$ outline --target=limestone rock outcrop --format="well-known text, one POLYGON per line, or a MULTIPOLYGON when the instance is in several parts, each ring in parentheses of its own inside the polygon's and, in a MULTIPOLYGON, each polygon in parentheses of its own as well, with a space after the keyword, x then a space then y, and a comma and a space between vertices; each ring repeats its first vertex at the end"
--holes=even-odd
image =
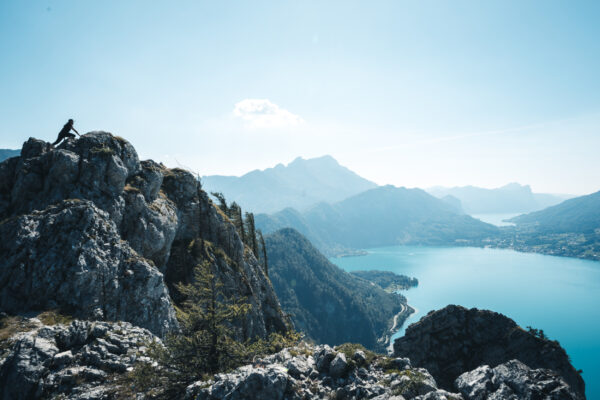
POLYGON ((159 339, 145 329, 139 328, 127 323, 92 322, 75 320, 69 325, 44 326, 38 319, 28 321, 38 326, 31 331, 19 334, 11 339, 12 347, 8 355, 0 361, 0 399, 21 400, 39 398, 87 399, 106 399, 113 398, 120 377, 132 368, 136 362, 150 360, 145 354, 147 349, 144 345, 154 341, 160 343, 159 339))
POLYGON ((521 400, 544 399, 548 400, 579 399, 562 377, 550 370, 538 369, 533 370, 518 360, 512 360, 493 368, 486 365, 463 374, 456 379, 455 386, 467 399, 482 400, 521 400))
POLYGON ((424 369, 411 368, 408 364, 404 370, 389 369, 390 360, 381 356, 373 362, 360 366, 354 362, 346 362, 346 354, 326 345, 314 347, 303 345, 295 348, 285 349, 280 352, 256 361, 253 365, 243 366, 230 373, 216 374, 212 380, 194 383, 188 387, 186 399, 203 400, 229 399, 234 400, 272 400, 345 399, 410 400, 438 399, 443 400, 464 400, 461 395, 440 390, 432 376, 424 369), (344 366, 341 374, 340 365, 344 366))
POLYGON ((10 158, 0 164, 0 311, 15 313, 37 310, 58 309, 79 318, 98 320, 123 320, 148 329, 160 336, 177 327, 173 304, 176 294, 173 289, 176 283, 190 281, 197 260, 192 253, 199 246, 228 295, 245 298, 252 306, 250 313, 237 324, 239 338, 264 337, 271 332, 287 330, 287 323, 273 289, 260 264, 240 239, 233 224, 216 208, 191 173, 178 169, 169 169, 152 161, 140 161, 134 147, 125 140, 105 132, 91 132, 75 140, 68 140, 56 148, 43 141, 31 138, 23 146, 20 157, 10 158))
POLYGON ((141 257, 120 239, 116 226, 107 213, 97 208, 91 201, 65 200, 39 211, 13 218, 0 225, 0 253, 4 256, 0 261, 0 305, 4 311, 15 314, 30 310, 60 309, 69 314, 97 320, 128 321, 162 335, 177 326, 174 312, 162 274, 147 260, 141 257))
POLYGON ((426 368, 435 378, 442 388, 450 390, 454 389, 454 381, 462 374, 486 364, 492 368, 515 359, 534 369, 548 369, 561 376, 577 396, 585 398, 585 385, 583 379, 571 364, 565 351, 557 342, 539 337, 521 328, 511 319, 501 314, 486 310, 470 309, 459 306, 450 305, 440 310, 432 312, 407 328, 405 335, 394 342, 394 354, 398 357, 409 357, 414 366, 426 368))

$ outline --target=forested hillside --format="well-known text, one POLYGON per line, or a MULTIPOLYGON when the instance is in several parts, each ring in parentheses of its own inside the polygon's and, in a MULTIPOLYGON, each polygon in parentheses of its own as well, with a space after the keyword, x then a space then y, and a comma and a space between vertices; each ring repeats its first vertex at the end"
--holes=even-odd
MULTIPOLYGON (((346 342, 355 342, 360 343, 372 349, 382 349, 386 346, 377 340, 386 334, 392 324, 393 316, 404 310, 404 318, 412 311, 406 304, 406 299, 400 295, 386 292, 378 286, 345 272, 327 260, 309 241, 296 231, 288 228, 280 230, 265 237, 269 264, 269 276, 285 312, 290 314, 296 328, 318 342, 334 345, 346 342)), ((398 324, 404 319, 399 319, 398 324)))

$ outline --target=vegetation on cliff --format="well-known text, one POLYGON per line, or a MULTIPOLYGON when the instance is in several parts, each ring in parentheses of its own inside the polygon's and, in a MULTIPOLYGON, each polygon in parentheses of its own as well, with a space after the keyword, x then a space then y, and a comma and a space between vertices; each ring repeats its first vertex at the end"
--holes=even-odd
POLYGON ((359 342, 368 348, 383 350, 384 344, 379 339, 391 328, 393 316, 405 309, 406 299, 400 295, 386 292, 378 286, 345 272, 327 260, 308 240, 295 230, 287 228, 266 236, 266 241, 271 280, 285 312, 289 314, 296 328, 317 342, 335 345, 347 342, 359 342))

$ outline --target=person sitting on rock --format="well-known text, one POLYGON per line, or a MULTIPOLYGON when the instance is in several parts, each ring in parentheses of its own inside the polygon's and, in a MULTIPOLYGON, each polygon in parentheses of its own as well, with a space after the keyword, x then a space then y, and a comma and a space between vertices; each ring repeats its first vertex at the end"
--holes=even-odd
POLYGON ((72 120, 74 119, 69 119, 68 121, 63 127, 59 133, 57 140, 51 145, 54 146, 56 145, 64 139, 73 138, 75 138, 75 135, 69 132, 72 130, 80 136, 81 136, 78 132, 73 126, 74 121, 72 120))

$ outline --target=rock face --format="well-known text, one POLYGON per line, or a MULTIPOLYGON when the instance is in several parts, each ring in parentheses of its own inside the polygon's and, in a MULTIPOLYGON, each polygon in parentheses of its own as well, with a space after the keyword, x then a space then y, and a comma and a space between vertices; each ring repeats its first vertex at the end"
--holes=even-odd
POLYGON ((0 225, 0 252, 6 257, 0 260, 0 303, 4 310, 14 313, 30 310, 38 310, 58 308, 93 319, 124 320, 147 328, 160 335, 177 325, 162 274, 148 261, 140 256, 128 246, 122 243, 115 225, 106 212, 99 209, 91 202, 70 200, 60 202, 41 211, 19 216, 0 225))
POLYGON ((239 339, 266 335, 270 332, 286 330, 286 322, 273 289, 256 258, 245 248, 232 224, 212 203, 193 175, 185 171, 167 168, 151 161, 140 162, 134 148, 125 140, 105 132, 91 132, 76 140, 68 140, 55 149, 42 140, 30 139, 22 146, 21 155, 0 163, 0 302, 0 310, 11 313, 58 308, 78 318, 128 321, 161 336, 177 327, 173 304, 175 283, 189 281, 198 259, 189 256, 194 244, 201 244, 203 256, 211 262, 214 273, 223 282, 227 295, 245 296, 253 309, 239 324, 239 339))
POLYGON ((541 368, 551 370, 563 378, 578 397, 585 398, 585 384, 579 373, 572 366, 564 349, 556 342, 540 338, 524 330, 508 317, 491 311, 472 309, 452 305, 429 314, 407 328, 405 336, 396 340, 394 344, 394 354, 399 357, 409 357, 414 365, 425 368, 436 378, 440 386, 448 390, 453 388, 453 382, 459 375, 483 365, 487 365, 493 368, 514 359, 518 360, 532 368, 541 368))
POLYGON ((0 398, 16 400, 38 398, 93 399, 110 399, 117 378, 133 366, 136 361, 149 360, 145 355, 146 348, 142 344, 160 340, 145 329, 135 327, 128 323, 92 322, 75 320, 70 325, 44 326, 37 320, 38 328, 14 337, 12 349, 6 358, 0 361, 0 398))
POLYGON ((463 374, 456 380, 455 384, 458 389, 465 397, 476 400, 495 399, 515 400, 520 399, 545 399, 549 400, 570 399, 575 399, 579 398, 571 389, 564 379, 552 371, 541 369, 532 370, 524 364, 517 360, 512 360, 493 368, 486 365, 463 374))

